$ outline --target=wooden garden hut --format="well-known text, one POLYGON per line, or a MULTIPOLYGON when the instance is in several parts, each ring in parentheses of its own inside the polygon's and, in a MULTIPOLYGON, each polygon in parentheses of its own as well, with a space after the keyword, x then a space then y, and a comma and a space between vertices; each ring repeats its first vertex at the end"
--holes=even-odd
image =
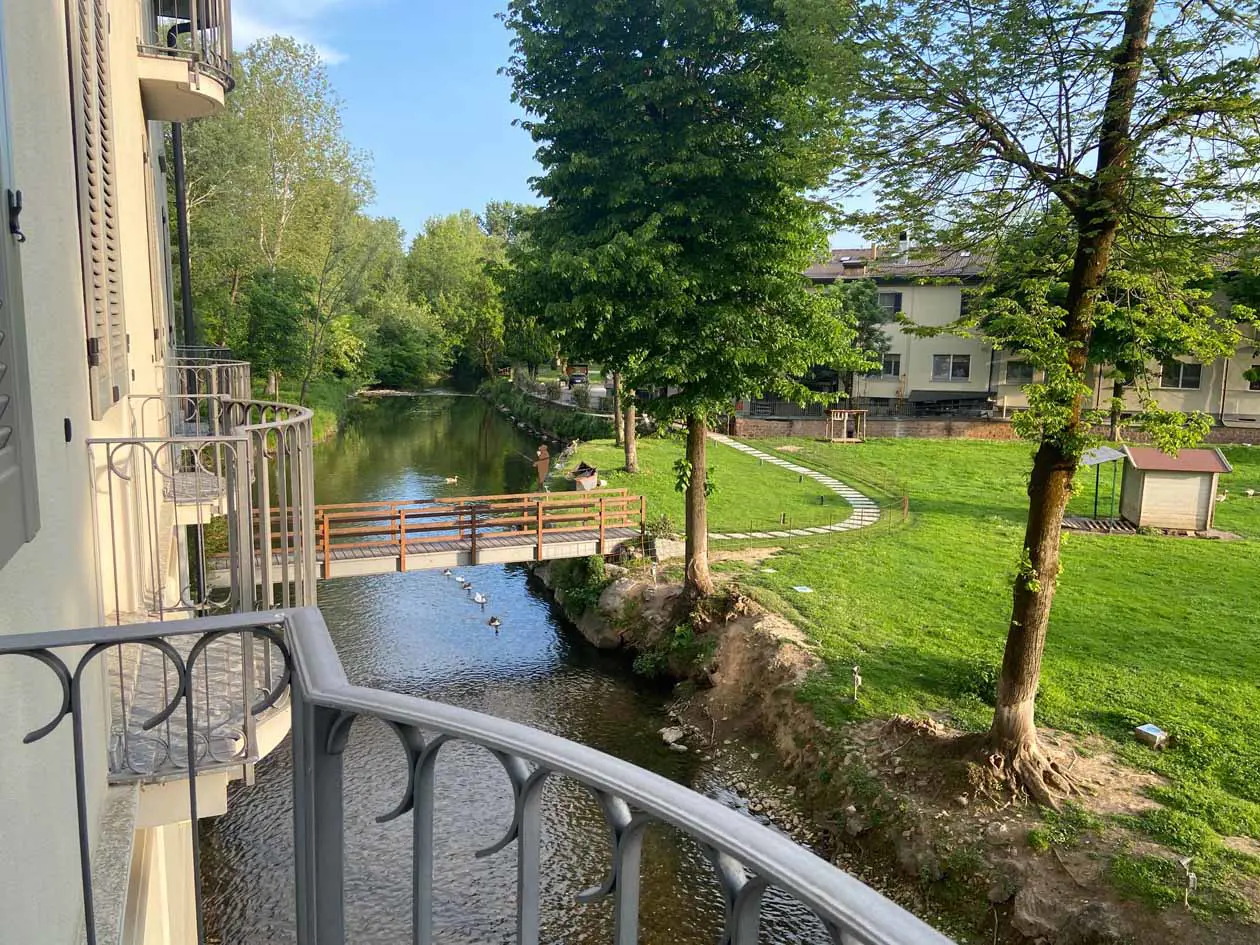
POLYGON ((1195 531, 1211 529, 1220 474, 1232 472, 1232 468, 1218 449, 1182 449, 1175 457, 1165 453, 1155 447, 1125 447, 1125 459, 1120 502, 1122 517, 1137 526, 1195 531))

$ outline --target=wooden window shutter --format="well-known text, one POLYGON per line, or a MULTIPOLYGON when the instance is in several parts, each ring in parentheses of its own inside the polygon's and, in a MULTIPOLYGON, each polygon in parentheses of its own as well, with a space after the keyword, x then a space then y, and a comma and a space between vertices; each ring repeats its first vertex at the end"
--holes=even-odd
POLYGON ((127 338, 122 293, 122 273, 114 151, 115 134, 110 96, 109 53, 109 23, 105 0, 75 0, 72 69, 81 229, 87 318, 89 376, 93 415, 97 420, 128 392, 129 384, 127 338))
POLYGON ((10 140, 4 80, 6 74, 3 39, 0 34, 0 568, 37 532, 39 526, 32 418, 23 321, 23 304, 20 275, 20 261, 17 240, 11 230, 9 195, 17 192, 9 162, 9 151, 3 144, 10 140))

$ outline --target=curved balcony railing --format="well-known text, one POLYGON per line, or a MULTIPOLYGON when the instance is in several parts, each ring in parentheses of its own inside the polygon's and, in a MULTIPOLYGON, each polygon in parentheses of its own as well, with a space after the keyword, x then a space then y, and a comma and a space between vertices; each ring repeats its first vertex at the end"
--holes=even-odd
POLYGON ((141 33, 138 44, 141 54, 157 57, 172 57, 187 60, 193 68, 212 76, 229 92, 234 87, 231 26, 231 0, 142 0, 141 33))
MULTIPOLYGON (((163 411, 182 415, 170 428, 215 431, 188 435, 114 437, 89 439, 104 608, 116 624, 147 620, 164 620, 314 604, 316 580, 311 412, 306 407, 216 396, 133 397, 138 414, 152 413, 159 428, 166 425, 163 411)), ((249 634, 232 643, 215 644, 205 652, 191 720, 168 716, 154 731, 144 727, 177 690, 166 654, 151 646, 115 646, 108 661, 110 703, 110 774, 113 781, 152 780, 185 775, 182 748, 190 738, 208 754, 204 765, 236 766, 259 757, 255 720, 247 709, 259 688, 270 689, 275 679, 274 654, 270 647, 255 648, 249 634)))
MULTIPOLYGON (((97 943, 84 782, 82 678, 89 663, 100 653, 123 642, 155 649, 168 661, 177 684, 169 701, 151 721, 154 726, 181 710, 191 722, 193 711, 187 698, 198 663, 214 641, 233 635, 258 638, 283 655, 284 665, 273 688, 259 693, 253 708, 259 712, 274 704, 289 685, 294 719, 292 793, 297 945, 345 945, 345 929, 343 753, 357 720, 381 720, 398 735, 405 789, 395 808, 378 819, 378 823, 410 816, 412 824, 412 941, 426 945, 435 941, 435 806, 440 792, 436 775, 448 744, 461 742, 485 749, 503 770, 512 792, 514 813, 501 841, 477 855, 486 857, 513 848, 516 861, 516 915, 513 942, 536 945, 542 937, 541 918, 544 785, 559 778, 574 782, 593 795, 603 813, 608 839, 608 864, 604 882, 578 897, 582 903, 611 899, 616 944, 637 943, 640 908, 640 855, 645 832, 654 825, 669 825, 698 842, 711 861, 725 915, 721 943, 755 945, 759 940, 763 900, 771 890, 789 897, 817 917, 825 931, 822 940, 845 945, 947 945, 947 939, 871 889, 770 828, 671 781, 593 749, 529 727, 460 708, 349 683, 319 611, 309 608, 284 612, 211 618, 183 623, 66 631, 0 639, 0 655, 21 654, 41 661, 61 688, 60 707, 49 723, 28 735, 28 743, 49 736, 68 715, 73 727, 83 893, 88 945, 97 943), (169 642, 173 636, 194 640, 185 657, 169 642)), ((201 892, 196 777, 188 778, 199 944, 207 942, 201 892)), ((188 774, 199 771, 201 751, 193 740, 184 745, 188 774)), ((509 938, 504 929, 493 934, 494 942, 509 938)))

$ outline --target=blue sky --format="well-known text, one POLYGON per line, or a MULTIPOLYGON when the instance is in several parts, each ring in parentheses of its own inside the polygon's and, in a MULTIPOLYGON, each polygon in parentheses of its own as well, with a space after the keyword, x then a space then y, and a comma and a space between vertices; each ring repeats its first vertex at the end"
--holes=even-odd
POLYGON ((372 153, 377 195, 374 213, 398 218, 412 236, 428 217, 469 208, 479 211, 489 199, 533 200, 527 179, 539 170, 533 159, 534 145, 525 132, 511 123, 522 114, 511 102, 509 79, 496 73, 509 55, 509 33, 494 15, 504 4, 485 0, 233 0, 234 41, 239 48, 260 37, 280 32, 313 44, 325 58, 332 83, 345 102, 344 118, 347 135, 354 145, 372 153))
MULTIPOLYGON (((397 218, 412 237, 429 217, 468 208, 479 212, 489 200, 534 201, 528 179, 539 171, 530 137, 512 122, 523 114, 510 100, 510 81, 496 71, 508 61, 510 33, 494 15, 506 5, 498 0, 233 0, 234 42, 239 49, 269 34, 286 34, 317 47, 327 64, 331 81, 344 101, 345 129, 353 145, 372 153, 377 196, 371 213, 397 218)), ((832 245, 863 245, 854 234, 833 234, 832 245)))

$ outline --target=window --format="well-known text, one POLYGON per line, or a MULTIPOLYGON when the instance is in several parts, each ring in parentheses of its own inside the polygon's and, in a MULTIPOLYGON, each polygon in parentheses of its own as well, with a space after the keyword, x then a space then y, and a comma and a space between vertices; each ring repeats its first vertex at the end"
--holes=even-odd
POLYGON ((1008 360, 1006 366, 1006 382, 1010 384, 1017 384, 1024 385, 1032 382, 1034 373, 1033 367, 1029 362, 1021 360, 1008 360))
POLYGON ((902 304, 903 296, 901 292, 878 292, 878 304, 890 321, 895 319, 895 316, 903 311, 902 304))
POLYGON ((964 381, 970 379, 970 355, 960 355, 938 354, 933 356, 932 375, 932 381, 964 381))
POLYGON ((1201 381, 1202 364, 1188 363, 1172 360, 1163 363, 1161 384, 1161 388, 1182 389, 1199 389, 1201 381))
POLYGON ((887 353, 883 355, 881 375, 885 377, 895 378, 900 376, 900 353, 887 353))
POLYGON ((1249 379, 1249 391, 1260 391, 1260 364, 1253 364, 1248 372, 1254 379, 1249 379))
MULTIPOLYGON (((8 149, 0 146, 0 568, 38 531, 33 433, 26 365, 18 242, 10 231, 7 195, 18 191, 8 161, 8 149)), ((6 92, 4 85, 6 70, 2 30, 0 30, 0 141, 9 140, 6 92)))
POLYGON ((117 197, 113 148, 113 125, 108 62, 109 31, 106 0, 76 0, 70 5, 72 20, 71 88, 73 101, 82 252, 85 289, 90 391, 94 418, 98 419, 127 393, 129 382, 125 317, 123 311, 117 197))

